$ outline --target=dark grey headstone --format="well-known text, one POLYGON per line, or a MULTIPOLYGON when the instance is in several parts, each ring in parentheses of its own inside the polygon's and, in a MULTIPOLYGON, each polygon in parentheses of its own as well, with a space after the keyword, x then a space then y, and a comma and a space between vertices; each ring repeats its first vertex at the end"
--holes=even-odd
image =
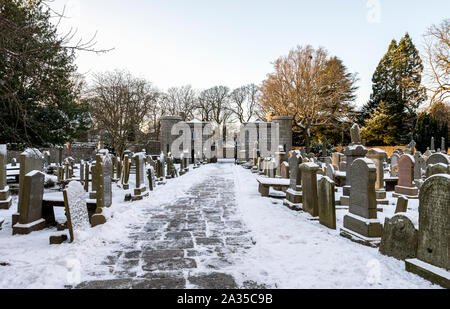
POLYGON ((383 254, 400 260, 404 260, 410 258, 415 258, 417 254, 418 234, 414 226, 414 225, 408 217, 404 215, 395 215, 394 217, 385 219, 384 227, 379 251, 383 254))

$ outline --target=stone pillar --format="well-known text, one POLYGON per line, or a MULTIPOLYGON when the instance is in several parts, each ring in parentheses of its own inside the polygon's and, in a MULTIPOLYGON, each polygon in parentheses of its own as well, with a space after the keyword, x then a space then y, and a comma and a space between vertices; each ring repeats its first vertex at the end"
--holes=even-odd
POLYGON ((384 186, 384 162, 387 158, 387 153, 379 148, 374 148, 369 150, 366 156, 373 161, 376 167, 376 180, 375 185, 377 204, 381 204, 388 205, 389 201, 386 198, 386 192, 384 186))
POLYGON ((172 135, 171 131, 174 125, 183 120, 180 116, 162 116, 160 122, 161 125, 160 130, 160 139, 161 151, 166 155, 170 152, 172 152, 172 143, 180 136, 178 135, 172 135))
POLYGON ((281 178, 281 170, 282 162, 285 162, 286 152, 284 152, 284 147, 281 145, 278 146, 278 150, 275 154, 276 159, 276 178, 281 178))
POLYGON ((125 154, 123 160, 123 167, 122 182, 122 186, 124 190, 128 190, 129 189, 129 185, 128 180, 129 182, 130 168, 131 163, 130 160, 129 155, 125 154))

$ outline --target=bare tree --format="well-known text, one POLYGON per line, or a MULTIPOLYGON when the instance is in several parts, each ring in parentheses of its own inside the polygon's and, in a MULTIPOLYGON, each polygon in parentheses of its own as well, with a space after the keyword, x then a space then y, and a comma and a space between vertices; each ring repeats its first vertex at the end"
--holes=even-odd
POLYGON ((248 85, 240 87, 232 91, 230 95, 231 106, 230 111, 238 120, 241 124, 249 121, 256 116, 256 110, 260 94, 259 88, 253 84, 248 85))
POLYGON ((89 98, 90 112, 95 124, 98 129, 106 131, 117 155, 122 155, 127 146, 131 135, 140 129, 146 119, 157 103, 158 91, 152 87, 151 83, 143 79, 133 77, 130 73, 123 71, 114 71, 95 75, 89 98))
POLYGON ((425 48, 427 56, 427 65, 426 72, 428 77, 428 81, 427 89, 430 94, 430 105, 433 105, 437 103, 441 104, 448 105, 450 100, 450 19, 446 19, 440 24, 431 26, 424 35, 425 41, 425 48))
POLYGON ((186 119, 190 120, 194 118, 194 112, 197 105, 197 96, 195 90, 189 85, 186 86, 169 88, 166 94, 162 97, 161 102, 161 107, 163 111, 169 115, 176 115, 181 112, 186 116, 186 119))

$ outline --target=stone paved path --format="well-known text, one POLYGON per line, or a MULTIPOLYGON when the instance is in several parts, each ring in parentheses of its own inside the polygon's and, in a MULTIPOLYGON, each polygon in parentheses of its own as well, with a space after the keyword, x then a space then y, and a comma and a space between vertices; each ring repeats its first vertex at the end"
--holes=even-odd
POLYGON ((123 250, 118 251, 102 263, 111 266, 113 279, 90 281, 81 283, 77 288, 149 288, 153 289, 164 288, 180 289, 185 288, 263 288, 256 283, 248 281, 239 284, 234 276, 225 270, 232 268, 233 264, 240 262, 234 256, 240 255, 253 245, 251 237, 236 213, 236 202, 234 194, 233 181, 221 176, 216 172, 224 170, 219 168, 211 173, 201 184, 193 186, 189 191, 187 195, 173 203, 145 210, 145 215, 149 218, 144 226, 132 226, 128 244, 122 244, 123 250))

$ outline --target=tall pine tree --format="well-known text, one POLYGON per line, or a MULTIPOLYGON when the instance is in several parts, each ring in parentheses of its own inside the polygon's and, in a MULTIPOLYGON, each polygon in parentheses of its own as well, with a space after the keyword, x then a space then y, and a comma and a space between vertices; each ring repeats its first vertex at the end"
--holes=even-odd
MULTIPOLYGON (((423 70, 423 66, 419 54, 412 41, 408 33, 398 43, 393 39, 390 45, 387 52, 381 60, 372 78, 373 85, 370 100, 363 106, 360 117, 360 123, 367 126, 367 132, 371 131, 370 126, 375 125, 380 126, 370 119, 381 112, 374 113, 382 101, 384 102, 383 111, 389 116, 390 120, 389 127, 392 129, 385 133, 392 135, 383 139, 385 144, 403 144, 408 142, 411 138, 413 132, 416 116, 416 111, 418 107, 425 99, 425 91, 421 84, 421 75, 423 70)), ((375 142, 375 140, 370 140, 371 136, 367 136, 369 144, 375 142)))

